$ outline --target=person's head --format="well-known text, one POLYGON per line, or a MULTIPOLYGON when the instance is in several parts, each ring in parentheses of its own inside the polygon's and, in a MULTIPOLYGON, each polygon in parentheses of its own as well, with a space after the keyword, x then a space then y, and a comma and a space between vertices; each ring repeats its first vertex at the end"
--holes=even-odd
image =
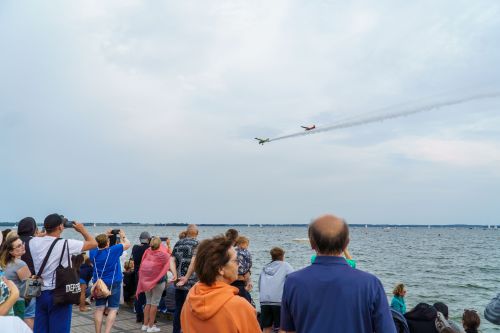
POLYGON ((81 265, 85 262, 85 253, 81 253, 76 255, 71 256, 72 266, 75 271, 79 272, 80 270, 81 265))
POLYGON ((476 330, 480 325, 480 318, 478 314, 475 310, 467 309, 465 309, 463 314, 462 317, 462 322, 464 329, 469 329, 476 330))
POLYGON ((238 231, 235 229, 231 229, 233 228, 229 229, 228 229, 225 234, 226 238, 228 238, 235 246, 235 243, 239 235, 238 231))
POLYGON ((128 259, 130 260, 125 261, 124 266, 124 268, 126 272, 133 271, 134 269, 134 261, 132 259, 128 259))
POLYGON ((236 255, 236 251, 233 249, 231 241, 224 236, 220 235, 213 238, 204 240, 200 242, 197 248, 197 253, 195 263, 195 271, 200 281, 201 282, 207 285, 212 285, 217 281, 224 282, 230 284, 236 280, 238 276, 238 261, 236 255))
MULTIPOLYGON (((6 229, 1 232, 2 233, 2 237, 4 241, 5 240, 7 235, 13 230, 10 229, 6 229)), ((1 241, 0 243, 1 245, 1 241)))
POLYGON ((191 238, 196 238, 198 235, 198 229, 196 225, 194 224, 190 224, 187 226, 186 233, 186 237, 191 238))
POLYGON ((152 250, 157 250, 159 249, 161 244, 161 240, 160 238, 155 236, 156 237, 152 237, 149 245, 152 250))
POLYGON ((395 296, 399 296, 404 297, 406 294, 406 289, 404 284, 403 283, 399 283, 397 284, 396 284, 393 290, 393 295, 395 296))
POLYGON ((242 249, 247 249, 249 245, 249 239, 247 237, 243 236, 239 236, 236 241, 235 243, 236 247, 238 247, 242 249))
POLYGON ((433 304, 434 307, 437 311, 442 313, 446 320, 447 318, 448 320, 449 309, 448 311, 448 306, 442 302, 437 302, 433 304))
POLYGON ((311 246, 319 255, 341 255, 346 248, 349 242, 349 231, 347 223, 342 219, 332 215, 324 215, 316 219, 309 225, 308 234, 311 246))
POLYGON ((15 260, 13 259, 20 258, 25 252, 24 243, 15 232, 11 232, 4 242, 0 248, 0 266, 4 268, 11 262, 15 260))
POLYGON ((28 236, 34 236, 37 231, 37 227, 35 219, 31 217, 25 217, 19 221, 17 229, 17 232, 20 237, 28 236))
POLYGON ((108 247, 110 243, 109 238, 107 234, 100 234, 95 237, 99 249, 103 249, 108 247))
POLYGON ((285 252, 282 248, 278 247, 273 247, 270 251, 270 256, 271 254, 272 261, 283 261, 285 252))
POLYGON ((150 243, 151 237, 150 233, 146 231, 142 231, 139 237, 139 239, 141 244, 148 244, 150 243))
POLYGON ((186 231, 181 231, 178 236, 179 240, 186 238, 186 231))
POLYGON ((62 215, 54 213, 47 216, 44 220, 44 227, 47 233, 47 235, 55 236, 57 237, 61 234, 64 229, 64 218, 62 215))

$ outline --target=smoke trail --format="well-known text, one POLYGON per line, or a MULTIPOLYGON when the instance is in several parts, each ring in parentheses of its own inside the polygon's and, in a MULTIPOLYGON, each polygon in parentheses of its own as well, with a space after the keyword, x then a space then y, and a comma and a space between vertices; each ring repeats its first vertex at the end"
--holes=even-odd
POLYGON ((348 128, 362 125, 386 120, 391 119, 398 118, 445 107, 464 103, 475 100, 479 100, 500 97, 500 92, 480 94, 453 100, 445 101, 428 105, 422 106, 407 110, 383 115, 371 116, 365 117, 358 120, 346 121, 333 125, 309 131, 303 131, 271 139, 270 142, 296 137, 320 133, 337 129, 348 128))

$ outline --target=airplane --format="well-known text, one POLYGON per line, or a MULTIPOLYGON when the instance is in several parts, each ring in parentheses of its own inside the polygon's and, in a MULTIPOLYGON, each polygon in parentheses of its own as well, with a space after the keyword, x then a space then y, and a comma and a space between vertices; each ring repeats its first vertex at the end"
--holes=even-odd
POLYGON ((260 138, 254 138, 259 141, 259 144, 264 145, 264 143, 269 142, 270 142, 270 139, 268 138, 264 139, 260 138))
POLYGON ((312 130, 316 128, 315 125, 311 125, 313 126, 300 126, 306 130, 304 131, 308 131, 312 130))

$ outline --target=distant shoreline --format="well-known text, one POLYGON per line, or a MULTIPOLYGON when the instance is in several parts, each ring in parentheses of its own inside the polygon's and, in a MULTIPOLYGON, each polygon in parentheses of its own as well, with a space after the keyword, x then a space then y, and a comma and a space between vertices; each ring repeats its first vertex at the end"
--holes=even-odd
MULTIPOLYGON (((349 227, 358 228, 395 228, 393 229, 402 228, 450 228, 473 229, 485 229, 500 230, 500 225, 479 225, 457 224, 424 225, 410 224, 406 225, 400 224, 349 224, 349 227)), ((179 227, 187 226, 189 223, 138 223, 134 222, 112 223, 84 222, 84 226, 126 226, 130 227, 139 226, 156 226, 179 227)), ((209 227, 288 227, 307 227, 309 224, 208 224, 197 224, 198 226, 209 227)), ((18 224, 15 222, 0 222, 0 227, 14 227, 18 224)), ((44 225, 39 225, 40 229, 44 225)))

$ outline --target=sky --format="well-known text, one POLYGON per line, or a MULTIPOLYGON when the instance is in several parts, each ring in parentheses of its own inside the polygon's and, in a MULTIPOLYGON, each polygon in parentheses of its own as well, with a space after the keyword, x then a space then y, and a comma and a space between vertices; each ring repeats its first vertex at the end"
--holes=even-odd
POLYGON ((53 211, 83 222, 202 223, 307 223, 319 214, 332 213, 356 224, 500 224, 500 98, 477 100, 400 118, 257 145, 254 137, 272 138, 300 131, 300 125, 330 126, 345 119, 356 119, 489 92, 500 92, 500 3, 496 1, 421 1, 414 3, 395 1, 141 1, 137 0, 31 1, 0 1, 0 221, 16 221, 31 215, 40 223, 53 211))

